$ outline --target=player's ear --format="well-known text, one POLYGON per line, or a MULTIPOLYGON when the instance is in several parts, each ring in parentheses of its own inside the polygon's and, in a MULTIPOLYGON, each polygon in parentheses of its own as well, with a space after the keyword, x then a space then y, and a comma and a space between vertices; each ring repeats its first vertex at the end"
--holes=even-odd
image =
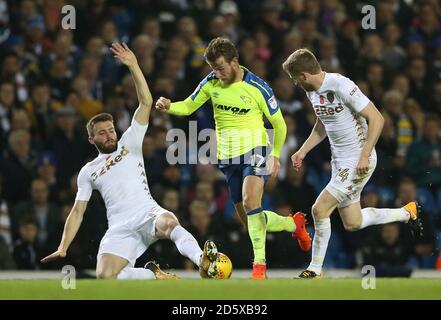
POLYGON ((89 136, 88 135, 88 140, 90 144, 95 145, 94 140, 93 142, 93 137, 89 136))
POLYGON ((233 57, 231 61, 232 64, 234 62, 235 65, 239 66, 239 62, 238 57, 233 57))

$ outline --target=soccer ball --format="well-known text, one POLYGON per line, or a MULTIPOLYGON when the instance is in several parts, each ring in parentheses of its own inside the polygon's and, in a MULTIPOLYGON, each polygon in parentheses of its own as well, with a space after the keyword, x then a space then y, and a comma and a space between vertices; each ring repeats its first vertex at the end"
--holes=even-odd
POLYGON ((216 261, 214 262, 215 264, 214 269, 215 267, 215 272, 211 278, 218 279, 227 279, 231 277, 232 271, 232 263, 228 256, 224 254, 219 252, 216 261))

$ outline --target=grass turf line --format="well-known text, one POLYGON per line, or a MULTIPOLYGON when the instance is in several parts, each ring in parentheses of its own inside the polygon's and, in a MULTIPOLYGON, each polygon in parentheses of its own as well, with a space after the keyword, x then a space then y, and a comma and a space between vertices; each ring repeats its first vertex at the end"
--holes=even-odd
POLYGON ((113 299, 145 299, 168 300, 195 299, 199 300, 272 299, 282 300, 305 299, 435 299, 441 299, 441 279, 425 279, 384 278, 376 280, 376 290, 364 290, 361 284, 363 279, 329 279, 315 280, 277 279, 262 281, 255 281, 242 279, 221 281, 217 280, 191 280, 159 281, 76 280, 76 289, 72 290, 62 289, 60 280, 0 280, 0 299, 113 299))

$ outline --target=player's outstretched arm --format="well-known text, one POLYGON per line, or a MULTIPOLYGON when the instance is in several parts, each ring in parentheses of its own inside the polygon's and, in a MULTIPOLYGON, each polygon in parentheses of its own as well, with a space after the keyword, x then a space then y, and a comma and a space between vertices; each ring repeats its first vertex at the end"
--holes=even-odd
POLYGON ((309 152, 316 146, 326 138, 327 134, 324 126, 322 122, 316 117, 316 121, 310 135, 299 150, 291 156, 292 163, 295 170, 298 171, 302 164, 304 159, 309 152))
POLYGON ((166 112, 173 115, 182 116, 187 116, 193 113, 207 101, 211 97, 207 88, 210 84, 206 77, 198 86, 195 90, 190 97, 182 101, 173 102, 169 99, 164 97, 160 97, 155 104, 156 109, 161 112, 166 112))
POLYGON ((364 174, 368 172, 369 168, 369 163, 368 159, 380 136, 383 129, 384 123, 384 119, 382 115, 371 101, 365 108, 360 111, 360 114, 367 120, 368 124, 368 135, 366 140, 363 146, 358 164, 356 169, 358 174, 364 174))
POLYGON ((153 101, 152 96, 144 76, 138 64, 136 57, 133 52, 129 49, 125 43, 121 44, 117 43, 113 43, 110 49, 115 55, 115 57, 128 67, 132 75, 133 81, 134 79, 138 99, 139 103, 139 106, 135 112, 134 118, 139 124, 144 125, 148 125, 152 103, 153 101))
POLYGON ((61 241, 57 251, 41 259, 41 263, 46 263, 52 261, 65 257, 67 250, 74 238, 78 231, 80 226, 83 219, 83 216, 87 206, 88 201, 76 201, 66 221, 61 241))

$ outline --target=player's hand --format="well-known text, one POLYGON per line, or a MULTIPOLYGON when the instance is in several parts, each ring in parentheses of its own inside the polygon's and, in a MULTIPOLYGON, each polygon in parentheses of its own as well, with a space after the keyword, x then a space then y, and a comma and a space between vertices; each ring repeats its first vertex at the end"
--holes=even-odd
POLYGON ((129 67, 133 66, 137 64, 137 60, 135 55, 134 54, 128 47, 125 43, 120 44, 115 42, 116 43, 112 43, 110 50, 114 53, 114 57, 121 61, 123 64, 129 67))
POLYGON ((369 169, 369 160, 367 156, 361 155, 356 168, 356 171, 358 175, 363 175, 368 173, 369 169))
POLYGON ((163 112, 165 112, 170 108, 171 100, 164 97, 160 97, 157 101, 155 105, 155 107, 158 111, 163 112))
POLYGON ((49 255, 42 259, 41 260, 42 263, 46 263, 49 262, 66 257, 66 251, 62 250, 58 250, 53 253, 49 255))
POLYGON ((301 150, 299 150, 291 156, 291 158, 293 165, 295 171, 299 171, 299 170, 302 165, 303 161, 306 156, 306 153, 300 149, 301 150))
POLYGON ((269 176, 273 178, 277 177, 278 174, 280 169, 280 159, 274 156, 269 156, 268 160, 267 161, 267 172, 269 176))

